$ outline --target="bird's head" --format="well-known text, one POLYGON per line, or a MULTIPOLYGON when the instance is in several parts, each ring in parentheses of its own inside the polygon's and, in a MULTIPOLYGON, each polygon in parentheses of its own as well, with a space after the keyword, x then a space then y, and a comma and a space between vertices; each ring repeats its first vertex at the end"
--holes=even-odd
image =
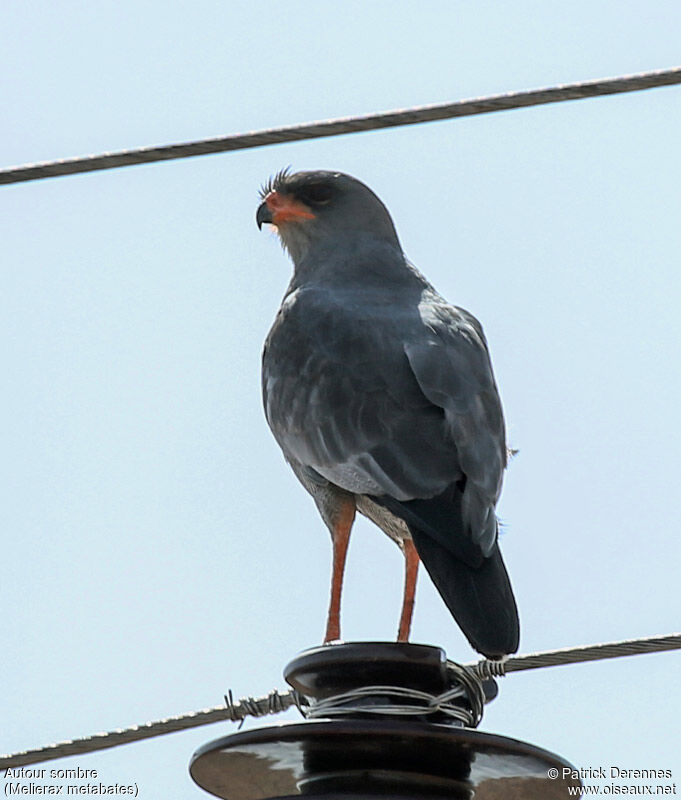
POLYGON ((257 211, 256 219, 259 229, 264 222, 274 225, 283 244, 296 263, 317 246, 332 246, 341 240, 346 244, 368 237, 389 241, 399 247, 396 231, 388 211, 379 198, 366 186, 358 180, 344 173, 329 171, 313 171, 293 173, 283 170, 270 179, 262 188, 260 193, 262 201, 257 211))

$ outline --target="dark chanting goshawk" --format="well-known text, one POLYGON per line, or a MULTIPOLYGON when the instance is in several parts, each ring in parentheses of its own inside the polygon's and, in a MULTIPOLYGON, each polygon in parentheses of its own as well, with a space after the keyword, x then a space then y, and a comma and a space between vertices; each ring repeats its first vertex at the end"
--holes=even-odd
POLYGON ((398 544, 405 556, 405 585, 398 640, 408 640, 419 561, 423 563, 444 601, 474 649, 494 659, 518 650, 519 624, 515 601, 498 544, 498 523, 495 512, 508 455, 502 409, 481 324, 470 313, 445 301, 404 255, 388 210, 369 188, 349 175, 328 171, 289 173, 283 170, 263 188, 256 223, 272 223, 294 264, 294 273, 264 347, 262 370, 263 399, 267 421, 292 470, 313 498, 333 540, 333 573, 325 642, 340 639, 340 600, 348 541, 356 510, 370 519, 398 544))

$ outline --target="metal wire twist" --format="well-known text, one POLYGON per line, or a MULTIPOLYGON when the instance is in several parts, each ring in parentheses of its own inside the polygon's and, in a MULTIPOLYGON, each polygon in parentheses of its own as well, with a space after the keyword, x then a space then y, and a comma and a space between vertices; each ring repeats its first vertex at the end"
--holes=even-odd
POLYGON ((282 693, 274 688, 266 697, 256 698, 250 696, 240 698, 235 704, 232 691, 230 688, 224 697, 228 719, 233 722, 240 722, 239 728, 241 728, 247 716, 251 716, 256 718, 283 712, 294 704, 304 716, 303 708, 306 703, 295 690, 282 693))
POLYGON ((360 714, 387 716, 421 716, 442 713, 467 727, 476 728, 482 719, 485 697, 481 678, 473 669, 448 661, 448 673, 454 685, 446 691, 438 695, 406 687, 374 685, 359 688, 318 700, 307 698, 308 706, 300 709, 306 719, 313 719, 360 714), (373 702, 360 702, 373 699, 373 702))

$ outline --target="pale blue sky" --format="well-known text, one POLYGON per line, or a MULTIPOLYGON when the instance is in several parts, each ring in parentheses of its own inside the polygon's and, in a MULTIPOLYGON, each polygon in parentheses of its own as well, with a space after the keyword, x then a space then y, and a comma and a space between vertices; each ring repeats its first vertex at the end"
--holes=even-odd
MULTIPOLYGON (((284 463, 262 417, 259 384, 260 348, 289 278, 290 266, 273 235, 258 232, 254 219, 259 184, 280 167, 344 169, 371 185, 390 208, 406 252, 447 298, 477 314, 487 333, 516 457, 509 470, 499 511, 507 526, 502 545, 521 610, 523 652, 679 630, 679 431, 681 87, 1 188, 3 391, 3 641, 0 751, 6 752, 219 704, 226 689, 257 696, 282 683, 281 669, 296 653, 321 641, 327 601, 330 541, 313 505, 284 463)), ((0 162, 5 165, 231 133, 272 126, 669 67, 681 63, 681 6, 673 2, 343 2, 26 2, 5 4, 0 32, 0 162)), ((509 676, 483 719, 483 729, 533 742, 585 767, 669 768, 681 784, 678 732, 681 700, 674 686, 681 655, 673 653, 509 676)), ((351 545, 343 618, 345 639, 390 639, 396 631, 402 574, 399 552, 378 530, 360 521, 351 545)), ((53 764, 97 769, 105 783, 137 781, 142 798, 202 797, 186 773, 195 748, 234 729, 227 723, 53 764)), ((422 574, 414 623, 414 640, 441 645, 457 661, 476 658, 422 574)))

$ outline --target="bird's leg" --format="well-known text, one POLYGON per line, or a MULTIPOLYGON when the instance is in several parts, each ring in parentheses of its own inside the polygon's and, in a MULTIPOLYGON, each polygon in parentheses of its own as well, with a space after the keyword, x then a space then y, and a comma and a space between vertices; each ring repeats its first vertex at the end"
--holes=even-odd
POLYGON ((340 639, 340 610, 343 579, 348 545, 355 514, 355 506, 354 499, 343 501, 331 526, 331 533, 333 545, 333 559, 330 602, 324 644, 340 639))
POLYGON ((404 540, 405 577, 403 602, 397 640, 401 642, 408 642, 414 606, 416 585, 420 560, 416 549, 411 539, 404 540))

